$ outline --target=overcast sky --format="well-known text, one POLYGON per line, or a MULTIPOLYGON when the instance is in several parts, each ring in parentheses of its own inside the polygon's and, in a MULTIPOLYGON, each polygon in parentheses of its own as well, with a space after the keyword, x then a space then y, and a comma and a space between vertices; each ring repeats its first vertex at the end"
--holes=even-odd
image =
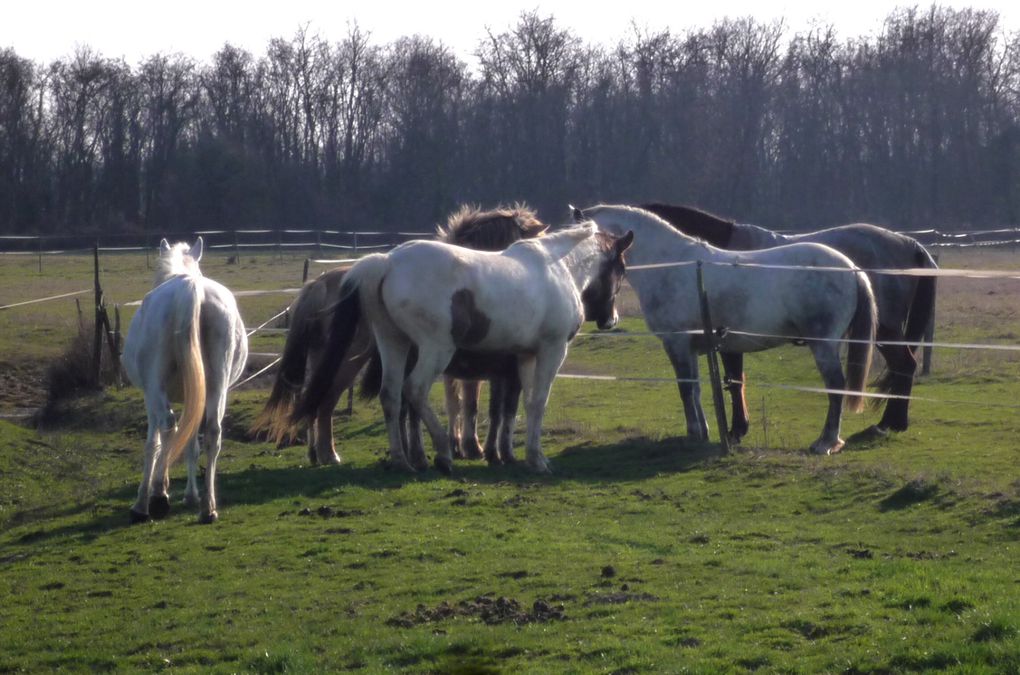
MULTIPOLYGON (((750 16, 766 21, 783 17, 791 30, 802 29, 815 20, 835 25, 842 37, 866 36, 880 31, 883 20, 894 7, 914 4, 868 0, 789 2, 762 0, 736 0, 687 2, 680 0, 568 0, 538 2, 463 0, 453 2, 376 0, 283 0, 275 3, 208 0, 8 0, 0 17, 0 48, 11 47, 20 55, 43 63, 71 54, 78 45, 89 45, 107 57, 122 57, 132 64, 151 54, 181 52, 206 62, 226 41, 259 54, 272 37, 291 37, 300 26, 308 24, 310 32, 330 40, 341 40, 352 22, 371 34, 373 43, 384 44, 402 36, 421 34, 441 40, 468 61, 487 28, 500 32, 515 24, 521 12, 535 10, 543 17, 553 15, 559 26, 570 29, 587 43, 612 44, 632 34, 631 25, 656 31, 666 28, 679 32, 688 27, 707 27, 720 18, 750 16)), ((950 0, 940 5, 999 11, 1002 26, 1011 32, 1020 28, 1020 3, 1015 0, 975 0, 969 3, 950 0)))

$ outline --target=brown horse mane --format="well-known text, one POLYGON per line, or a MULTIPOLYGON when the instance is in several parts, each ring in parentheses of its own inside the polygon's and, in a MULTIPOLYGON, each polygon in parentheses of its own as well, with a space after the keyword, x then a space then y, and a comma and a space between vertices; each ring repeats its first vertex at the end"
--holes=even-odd
POLYGON ((541 222, 533 210, 523 203, 516 203, 512 207, 500 206, 491 210, 483 210, 477 205, 463 205, 448 217, 446 224, 436 227, 436 237, 438 241, 484 251, 501 251, 517 240, 537 237, 549 227, 541 222))
POLYGON ((661 218, 683 233, 700 239, 715 247, 722 248, 727 248, 731 239, 735 222, 715 215, 707 211, 695 207, 683 205, 673 205, 661 203, 648 203, 640 206, 640 208, 653 213, 661 218))

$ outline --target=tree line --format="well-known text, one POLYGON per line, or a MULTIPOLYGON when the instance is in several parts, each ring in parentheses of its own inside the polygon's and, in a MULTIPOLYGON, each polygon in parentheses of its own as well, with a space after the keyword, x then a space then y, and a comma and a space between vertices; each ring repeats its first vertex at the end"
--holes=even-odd
POLYGON ((634 29, 615 46, 589 44, 550 17, 526 12, 506 31, 488 31, 479 41, 471 67, 444 44, 418 35, 380 46, 355 25, 336 43, 300 28, 292 38, 271 40, 260 56, 227 44, 205 64, 181 54, 156 54, 133 66, 84 47, 46 66, 21 57, 12 49, 0 50, 0 233, 92 233, 298 227, 399 230, 429 228, 461 203, 530 202, 550 223, 566 220, 566 204, 655 200, 695 204, 739 220, 774 227, 811 228, 864 220, 896 228, 994 226, 1020 222, 1020 32, 1007 32, 994 12, 934 7, 896 9, 874 36, 844 38, 828 25, 789 35, 783 24, 737 19, 679 33, 634 29))

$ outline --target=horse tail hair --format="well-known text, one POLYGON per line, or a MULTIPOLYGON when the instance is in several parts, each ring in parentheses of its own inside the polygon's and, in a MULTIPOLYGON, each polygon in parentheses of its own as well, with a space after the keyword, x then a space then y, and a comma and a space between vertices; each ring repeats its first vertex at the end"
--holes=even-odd
POLYGON ((364 372, 359 389, 359 397, 364 400, 370 400, 377 397, 381 393, 382 375, 383 372, 381 358, 377 348, 373 345, 372 353, 364 372))
POLYGON ((361 294, 363 289, 375 289, 382 280, 388 267, 386 254, 372 254, 356 263, 345 276, 340 288, 340 299, 333 309, 328 339, 322 360, 289 417, 292 425, 313 419, 323 401, 329 394, 342 364, 354 340, 361 318, 361 294))
POLYGON ((194 279, 190 284, 191 292, 186 296, 190 303, 174 318, 173 327, 174 332, 175 356, 181 381, 183 400, 183 414, 176 431, 172 434, 167 449, 167 466, 172 465, 180 456, 185 448, 197 434, 205 415, 206 393, 206 378, 200 338, 200 315, 205 293, 194 279), (185 340, 177 337, 186 335, 185 340))
MULTIPOLYGON (((921 276, 918 280, 914 295, 909 309, 905 332, 906 342, 918 342, 922 341, 933 317, 935 309, 936 276, 921 276)), ((918 268, 937 269, 938 266, 930 254, 919 242, 917 248, 915 263, 918 268)), ((916 345, 911 348, 916 352, 916 345)))
POLYGON ((295 427, 289 423, 290 413, 304 383, 310 350, 320 345, 324 319, 323 313, 327 290, 323 283, 323 276, 303 288, 291 309, 292 318, 277 374, 269 399, 249 430, 253 434, 266 433, 268 437, 278 443, 286 436, 295 434, 295 427))
POLYGON ((846 408, 853 412, 861 412, 864 408, 865 397, 855 392, 864 393, 872 360, 877 324, 877 308, 871 285, 865 273, 858 270, 855 274, 857 285, 857 296, 856 309, 851 324, 849 334, 850 341, 847 352, 847 389, 856 393, 846 396, 846 408))

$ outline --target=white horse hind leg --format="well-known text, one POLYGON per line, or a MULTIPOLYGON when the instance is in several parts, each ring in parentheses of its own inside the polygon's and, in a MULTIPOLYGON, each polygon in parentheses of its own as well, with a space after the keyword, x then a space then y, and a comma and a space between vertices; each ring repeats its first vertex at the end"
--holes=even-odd
POLYGON ((530 378, 522 372, 522 382, 530 380, 530 386, 525 383, 527 425, 526 454, 528 467, 539 473, 551 473, 551 468, 541 449, 541 433, 545 410, 553 380, 566 355, 567 345, 563 343, 548 347, 540 352, 534 361, 534 368, 530 378))
POLYGON ((455 349, 434 345, 419 345, 418 359, 404 386, 404 394, 428 429, 432 440, 435 453, 435 467, 444 474, 452 473, 452 457, 447 433, 439 419, 428 404, 428 396, 432 383, 449 363, 455 349))
POLYGON ((149 417, 147 438, 144 450, 142 479, 139 486, 136 502, 130 511, 131 523, 142 522, 149 520, 149 499, 152 480, 154 472, 156 455, 160 449, 160 441, 157 421, 154 415, 150 413, 149 417))
POLYGON ((199 516, 199 523, 208 524, 215 522, 218 518, 215 485, 215 479, 218 457, 222 444, 222 420, 225 413, 227 392, 225 386, 217 386, 210 389, 205 412, 205 431, 203 439, 205 446, 207 464, 206 473, 206 488, 199 516))
POLYGON ((377 340, 383 371, 379 397, 388 433, 390 465, 394 468, 409 472, 416 471, 409 462, 405 453, 402 429, 401 410, 404 375, 410 344, 406 339, 396 334, 378 331, 377 340))
MULTIPOLYGON (((812 453, 829 455, 840 452, 845 442, 839 436, 840 432, 843 394, 829 393, 829 405, 826 419, 822 434, 810 447, 812 453)), ((834 390, 844 390, 846 385, 840 362, 837 343, 833 342, 813 341, 811 345, 811 350, 823 379, 826 388, 834 390)))
POLYGON ((151 488, 148 509, 149 515, 155 519, 163 519, 170 513, 169 488, 169 465, 166 450, 171 435, 176 432, 176 423, 171 410, 167 406, 165 415, 160 419, 159 426, 160 443, 155 458, 155 465, 151 478, 151 488))
POLYGON ((199 502, 198 477, 198 463, 200 451, 200 447, 198 435, 192 440, 187 449, 187 482, 183 501, 185 505, 191 508, 197 506, 199 502))

